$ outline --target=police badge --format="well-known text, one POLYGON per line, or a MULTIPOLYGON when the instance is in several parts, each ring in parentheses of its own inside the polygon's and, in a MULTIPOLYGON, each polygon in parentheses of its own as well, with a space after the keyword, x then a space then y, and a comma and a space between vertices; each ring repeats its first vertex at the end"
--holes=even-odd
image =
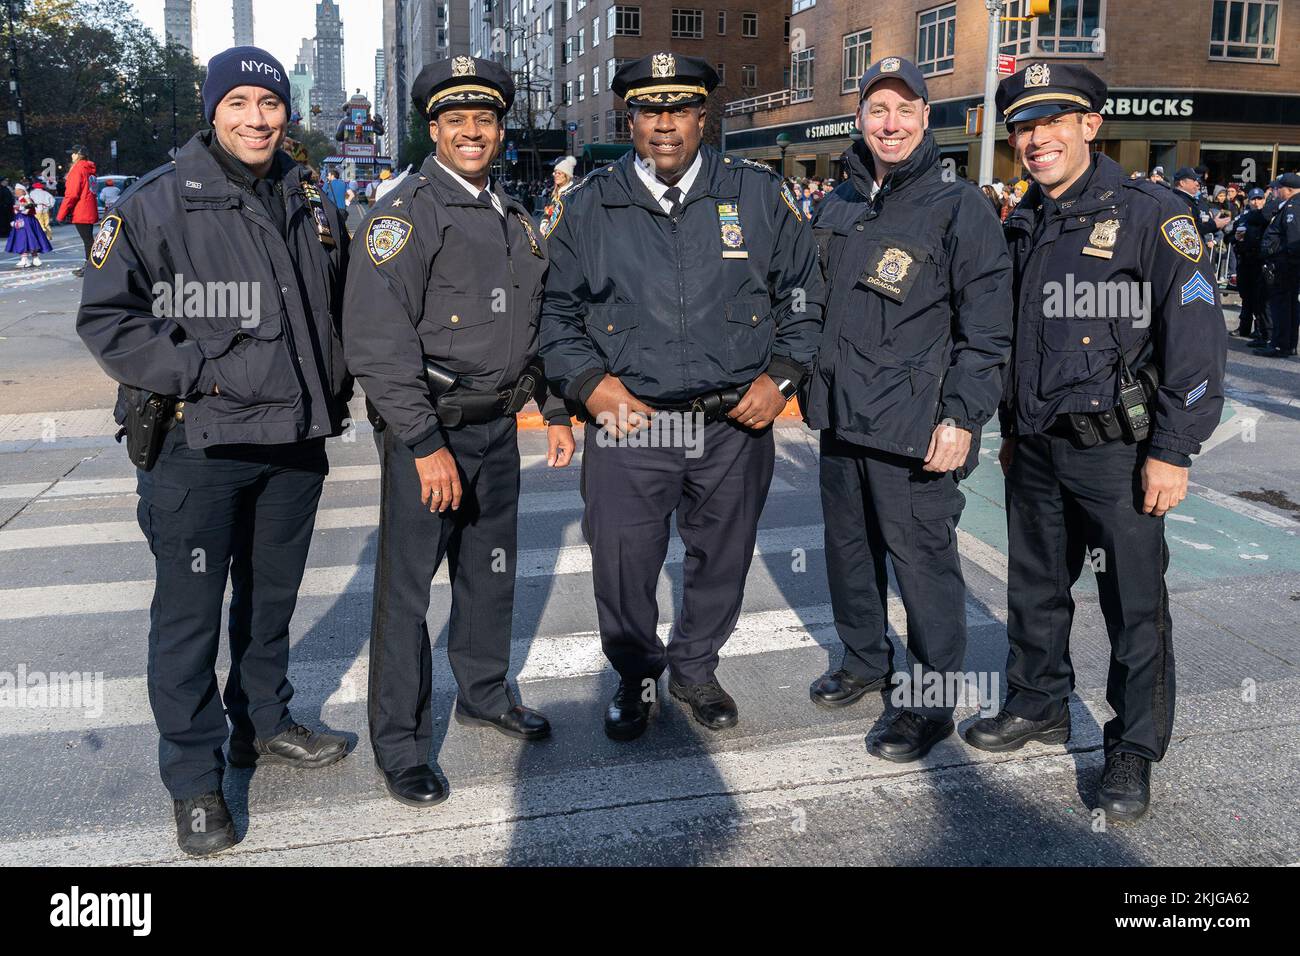
POLYGON ((651 78, 670 78, 675 77, 675 57, 670 53, 657 53, 652 56, 651 67, 651 78))
POLYGON ((471 57, 462 55, 454 57, 452 61, 452 76, 455 77, 472 75, 476 75, 476 69, 473 61, 471 57))
POLYGON ((413 230, 413 225, 405 220, 392 216, 380 216, 371 221, 366 234, 366 248, 375 265, 379 265, 397 255, 403 248, 413 230))
POLYGON ((110 251, 122 229, 122 221, 119 215, 111 214, 102 223, 97 234, 89 255, 89 260, 96 269, 102 268, 110 251))
POLYGON ((865 276, 863 280, 866 284, 876 289, 889 298, 901 303, 905 299, 911 284, 908 280, 909 272, 914 259, 908 252, 896 247, 889 247, 884 250, 882 256, 875 266, 874 274, 865 276))
POLYGON ((1117 239, 1117 235, 1120 224, 1120 220, 1109 220, 1095 223, 1088 241, 1089 245, 1083 248, 1082 253, 1088 255, 1109 259, 1113 257, 1112 251, 1117 239))
POLYGON ((897 72, 901 67, 901 60, 896 57, 889 57, 882 61, 880 69, 882 73, 897 72))
POLYGON ((734 258, 739 259, 748 258, 748 252, 744 249, 745 242, 743 231, 739 218, 738 204, 730 201, 721 201, 716 204, 719 219, 721 240, 723 245, 722 258, 730 259, 734 258))
POLYGON ((1161 227, 1161 234, 1169 245, 1186 258, 1193 262, 1200 262, 1203 248, 1200 234, 1193 220, 1187 215, 1179 215, 1167 220, 1161 227))
POLYGON ((1025 74, 1025 87, 1042 87, 1050 85, 1050 70, 1047 64, 1040 63, 1028 67, 1025 74))

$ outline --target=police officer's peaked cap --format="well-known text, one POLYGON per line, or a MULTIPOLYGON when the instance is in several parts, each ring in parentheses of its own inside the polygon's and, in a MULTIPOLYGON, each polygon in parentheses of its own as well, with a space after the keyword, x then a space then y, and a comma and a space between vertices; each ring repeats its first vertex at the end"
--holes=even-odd
POLYGON ((508 111, 514 100, 515 87, 508 71, 495 61, 469 56, 458 56, 448 59, 438 60, 424 67, 415 79, 412 89, 412 98, 416 107, 431 120, 442 110, 449 108, 490 108, 502 116, 508 111))
POLYGON ((1300 173, 1289 172, 1282 175, 1277 179, 1280 186, 1296 189, 1300 189, 1300 173))
POLYGON ((1185 180, 1193 180, 1199 182, 1201 178, 1199 173, 1193 168, 1189 167, 1181 167, 1174 172, 1172 180, 1175 183, 1185 180))
POLYGON ((872 87, 888 79, 897 79, 904 83, 910 90, 924 102, 928 102, 928 91, 923 74, 915 64, 905 58, 894 56, 888 56, 871 65, 863 75, 859 84, 859 103, 872 87))
POLYGON ((1001 81, 996 92, 996 104, 1009 130, 1014 123, 1066 112, 1101 112, 1106 100, 1107 87, 1104 81, 1086 67, 1064 63, 1035 63, 1001 81))
POLYGON ((628 106, 656 108, 685 106, 702 104, 720 81, 716 71, 703 59, 666 52, 657 52, 625 64, 616 72, 610 86, 615 94, 623 98, 628 106))

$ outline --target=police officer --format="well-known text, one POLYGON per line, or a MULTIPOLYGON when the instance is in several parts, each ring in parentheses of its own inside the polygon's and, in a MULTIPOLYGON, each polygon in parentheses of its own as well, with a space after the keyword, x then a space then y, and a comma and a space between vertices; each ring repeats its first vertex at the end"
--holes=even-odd
MULTIPOLYGON (((427 117, 436 152, 384 196, 356 234, 366 250, 352 259, 344 310, 344 334, 349 364, 375 410, 382 485, 370 652, 369 724, 376 761, 391 797, 411 806, 433 806, 448 794, 429 762, 432 737, 430 637, 426 625, 431 581, 445 556, 453 585, 447 653, 459 688, 455 715, 461 723, 489 726, 511 737, 534 742, 550 734, 547 718, 515 701, 506 682, 511 640, 520 469, 515 414, 543 383, 535 360, 538 304, 549 260, 526 210, 489 178, 489 166, 499 153, 515 88, 508 73, 493 61, 459 55, 424 67, 412 87, 413 101, 427 117)), ((546 395, 550 465, 568 465, 575 447, 562 399, 546 395)))
POLYGON ((1300 321, 1300 241, 1300 203, 1295 198, 1300 191, 1300 173, 1286 173, 1278 179, 1276 191, 1279 205, 1264 233, 1261 245, 1265 275, 1269 285, 1268 310, 1271 333, 1268 347, 1259 353, 1268 357, 1285 357, 1295 354, 1297 349, 1297 326, 1300 321))
POLYGON ((337 212, 304 178, 302 168, 280 149, 288 125, 289 81, 282 65, 263 49, 239 46, 212 57, 202 92, 209 129, 195 135, 171 162, 142 177, 103 221, 93 244, 77 321, 77 332, 105 371, 122 385, 116 415, 136 433, 142 412, 157 411, 152 434, 165 436, 151 469, 138 472, 139 522, 156 560, 156 588, 150 615, 148 684, 159 736, 161 778, 171 794, 180 848, 199 856, 233 846, 236 836, 221 792, 228 716, 231 765, 248 766, 258 761, 319 768, 345 756, 345 739, 302 727, 289 716, 288 630, 304 568, 327 463, 324 439, 341 432, 351 387, 342 358, 339 322, 348 243, 337 212), (226 579, 232 586, 229 625, 231 667, 221 702, 215 669, 226 579))
POLYGON ((1254 342, 1266 342, 1268 326, 1266 311, 1267 296, 1262 273, 1263 262, 1261 249, 1263 234, 1269 223, 1268 217, 1264 214, 1265 194, 1262 189, 1252 188, 1247 195, 1245 207, 1234 220, 1231 229, 1236 260, 1237 288, 1241 298, 1239 327, 1231 334, 1249 338, 1254 342))
POLYGON ((842 158, 850 178, 823 201, 813 225, 826 264, 828 291, 825 328, 816 372, 809 378, 808 423, 822 432, 820 473, 828 576, 836 625, 845 649, 842 666, 818 679, 809 690, 813 701, 827 707, 844 707, 885 684, 893 674, 893 648, 887 636, 887 554, 891 560, 907 614, 908 650, 917 662, 910 679, 898 681, 899 716, 870 747, 880 756, 899 763, 918 759, 954 730, 949 676, 961 671, 965 648, 965 591, 954 531, 965 501, 957 482, 977 464, 981 429, 996 411, 1011 343, 1011 275, 999 221, 975 185, 946 176, 928 126, 928 94, 923 74, 912 62, 892 55, 873 64, 862 76, 856 125, 864 136, 842 158), (945 689, 942 701, 922 696, 936 682, 945 689))
POLYGON ((1184 167, 1175 171, 1173 183, 1173 192, 1187 205, 1189 213, 1196 223, 1208 251, 1214 247, 1214 236, 1229 224, 1230 218, 1227 213, 1217 214, 1210 207, 1202 191, 1202 179, 1198 170, 1190 167, 1184 167))
POLYGON ((737 705, 715 678, 719 652, 738 618, 759 517, 773 471, 774 440, 770 429, 816 354, 824 298, 815 245, 779 175, 765 166, 732 160, 701 144, 708 95, 719 79, 704 60, 660 51, 623 65, 610 85, 628 104, 633 149, 617 162, 594 172, 558 200, 549 237, 552 260, 542 312, 542 356, 569 399, 583 404, 589 417, 583 458, 584 532, 592 550, 594 587, 603 648, 621 681, 604 719, 610 738, 630 741, 644 731, 656 699, 658 676, 671 670, 670 690, 704 726, 717 730, 737 724, 737 705), (666 651, 658 636, 656 587, 669 541, 669 522, 674 512, 685 550, 682 608, 666 651))
POLYGON ((1129 180, 1115 161, 1089 151, 1101 125, 1107 86, 1085 67, 1055 63, 1033 65, 1002 81, 996 96, 1015 150, 1035 182, 1005 225, 1013 263, 1017 310, 1012 362, 1001 411, 1008 522, 1008 695, 1000 714, 973 723, 966 738, 975 747, 993 751, 1015 750, 1028 740, 1064 743, 1070 732, 1068 699, 1075 682, 1068 649, 1074 603, 1069 590, 1089 557, 1112 647, 1107 698, 1116 715, 1104 728, 1105 766, 1098 803, 1113 818, 1132 821, 1146 811, 1150 797, 1150 763, 1163 757, 1169 742, 1174 711, 1174 657, 1165 575, 1168 560, 1163 516, 1185 498, 1189 461, 1219 423, 1226 349, 1223 317, 1198 225, 1175 196, 1142 180, 1129 180))

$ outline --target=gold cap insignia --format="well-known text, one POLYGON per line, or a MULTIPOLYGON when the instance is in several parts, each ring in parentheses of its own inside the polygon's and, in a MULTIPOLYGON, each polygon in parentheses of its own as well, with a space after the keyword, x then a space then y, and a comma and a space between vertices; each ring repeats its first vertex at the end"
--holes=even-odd
POLYGON ((670 53, 657 53, 652 56, 651 67, 651 78, 671 78, 676 76, 674 56, 670 53))
POLYGON ((1031 66, 1026 70, 1025 79, 1025 85, 1028 87, 1042 87, 1050 85, 1050 70, 1047 64, 1036 64, 1031 66))
POLYGON ((476 75, 476 69, 472 57, 463 56, 456 56, 452 61, 452 76, 459 76, 476 75))
POLYGON ((880 70, 882 73, 897 72, 901 67, 901 60, 896 57, 889 57, 881 62, 880 70))

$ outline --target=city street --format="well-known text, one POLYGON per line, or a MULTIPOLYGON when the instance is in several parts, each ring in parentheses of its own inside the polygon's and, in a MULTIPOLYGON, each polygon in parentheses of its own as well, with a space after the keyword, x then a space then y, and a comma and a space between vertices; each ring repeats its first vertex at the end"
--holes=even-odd
MULTIPOLYGON (((1174 864, 1294 864, 1300 861, 1300 732, 1300 359, 1262 359, 1231 338, 1223 422, 1192 468, 1192 493, 1167 521, 1179 715, 1169 756, 1153 770, 1153 807, 1142 823, 1099 827, 1090 812, 1101 771, 1108 643, 1088 568, 1080 582, 1071 654, 1077 673, 1071 742, 998 755, 975 751, 954 734, 918 765, 893 765, 868 754, 864 741, 883 727, 887 701, 876 695, 838 713, 813 707, 807 685, 840 658, 825 578, 815 436, 794 419, 777 425, 777 466, 740 620, 726 647, 718 678, 739 702, 740 726, 712 735, 665 693, 658 718, 639 742, 618 744, 605 738, 600 718, 615 685, 597 636, 588 551, 581 537, 578 468, 548 470, 542 431, 522 431, 523 478, 512 672, 524 701, 551 717, 552 739, 532 746, 450 720, 455 691, 444 648, 449 590, 445 568, 433 586, 435 758, 452 787, 449 801, 433 809, 413 810, 387 799, 375 769, 366 731, 367 657, 379 469, 368 425, 330 443, 330 467, 292 633, 295 718, 351 736, 356 746, 344 761, 318 772, 228 770, 224 786, 243 842, 203 864, 1174 864)), ((146 636, 154 566, 135 519, 134 472, 112 435, 113 386, 82 347, 74 332, 80 243, 63 227, 43 270, 0 272, 0 668, 12 684, 55 673, 102 675, 102 700, 81 707, 0 705, 0 864, 180 863, 169 799, 157 775, 157 739, 146 691, 146 636)), ((982 464, 968 481, 959 542, 969 594, 967 668, 1005 694, 1006 533, 997 436, 991 425, 983 437, 982 464)), ((661 633, 667 635, 680 594, 681 543, 675 538, 660 584, 661 633)), ((907 642, 901 601, 892 598, 890 619, 899 644, 907 642)), ((1224 322, 1236 327, 1235 297, 1230 296, 1224 322)), ((970 705, 959 710, 959 730, 975 718, 970 705)))

